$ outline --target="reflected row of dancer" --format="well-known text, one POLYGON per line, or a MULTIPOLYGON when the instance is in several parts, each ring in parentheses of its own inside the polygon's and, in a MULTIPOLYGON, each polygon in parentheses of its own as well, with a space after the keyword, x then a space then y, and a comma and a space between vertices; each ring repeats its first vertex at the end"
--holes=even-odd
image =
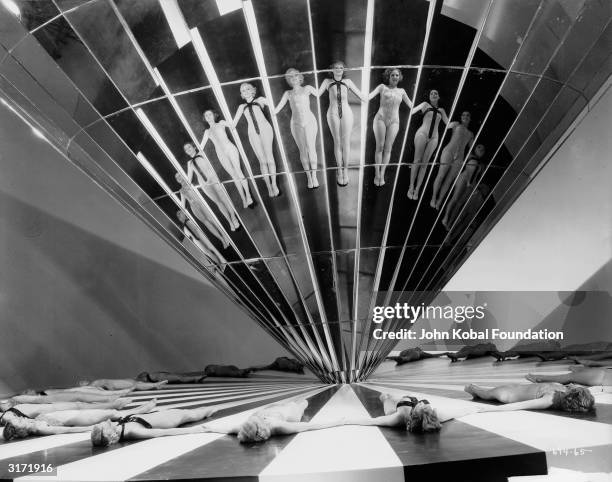
MULTIPOLYGON (((238 141, 237 125, 245 118, 247 125, 248 140, 259 162, 261 176, 271 198, 281 195, 277 180, 277 162, 274 149, 274 131, 272 114, 278 115, 288 104, 291 112, 290 130, 298 151, 309 189, 319 188, 317 145, 318 121, 311 108, 310 96, 319 97, 328 91, 329 103, 326 118, 334 143, 337 184, 344 187, 349 183, 348 166, 351 155, 351 135, 355 118, 348 98, 353 94, 362 104, 379 96, 379 107, 373 118, 372 128, 375 140, 374 161, 374 186, 384 186, 386 169, 391 162, 392 150, 400 129, 400 109, 403 103, 408 107, 410 115, 422 113, 422 121, 414 136, 414 157, 410 167, 410 185, 406 197, 418 201, 427 169, 438 146, 441 121, 450 132, 450 140, 442 150, 429 206, 439 211, 448 194, 445 211, 440 218, 445 228, 449 229, 468 199, 470 187, 477 185, 482 176, 485 147, 481 144, 474 146, 474 134, 470 129, 471 113, 463 111, 459 121, 450 121, 444 108, 440 106, 440 96, 437 90, 431 89, 426 100, 415 106, 405 89, 398 86, 403 79, 401 70, 395 67, 384 70, 381 83, 368 94, 361 92, 352 80, 347 78, 345 63, 338 61, 332 64, 329 75, 316 90, 312 85, 304 85, 304 74, 293 68, 286 70, 285 79, 291 89, 285 91, 277 105, 258 93, 257 88, 248 82, 240 85, 240 95, 244 102, 239 105, 233 119, 225 121, 215 109, 205 109, 201 117, 207 126, 200 145, 188 141, 182 146, 187 157, 186 173, 176 173, 176 179, 180 185, 179 195, 182 208, 189 211, 226 249, 231 243, 221 222, 225 220, 231 232, 240 229, 240 219, 225 187, 232 185, 239 194, 244 208, 254 207, 253 196, 241 164, 241 154, 228 133, 228 129, 238 141), (232 180, 224 184, 203 150, 210 139, 221 167, 232 180), (219 209, 221 216, 217 217, 202 200, 219 209)), ((222 264, 223 258, 197 225, 183 213, 178 218, 183 233, 198 245, 215 264, 222 264)))

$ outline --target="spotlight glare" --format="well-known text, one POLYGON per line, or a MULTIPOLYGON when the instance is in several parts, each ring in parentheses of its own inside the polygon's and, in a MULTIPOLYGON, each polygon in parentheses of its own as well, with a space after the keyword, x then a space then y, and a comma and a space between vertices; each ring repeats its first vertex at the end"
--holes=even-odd
POLYGON ((34 127, 31 127, 33 134, 37 137, 44 140, 47 140, 46 136, 38 129, 34 127))
POLYGON ((0 3, 10 12, 16 16, 18 17, 22 16, 19 8, 17 4, 12 0, 0 0, 0 3))
POLYGON ((191 42, 191 39, 187 25, 176 0, 158 0, 179 49, 191 42))
POLYGON ((219 10, 220 15, 222 16, 233 11, 238 10, 242 8, 242 0, 216 0, 216 3, 219 10))

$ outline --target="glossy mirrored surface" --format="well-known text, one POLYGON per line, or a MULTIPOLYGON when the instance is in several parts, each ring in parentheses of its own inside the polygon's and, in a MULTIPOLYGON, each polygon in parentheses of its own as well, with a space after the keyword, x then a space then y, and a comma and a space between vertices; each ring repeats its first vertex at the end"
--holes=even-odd
POLYGON ((2 18, 0 80, 13 86, 26 99, 38 83, 49 96, 37 105, 63 133, 56 139, 78 166, 95 165, 117 181, 108 191, 138 205, 159 234, 189 259, 206 278, 243 308, 270 334, 328 383, 365 378, 394 345, 373 338, 372 306, 405 300, 430 302, 414 293, 435 293, 450 278, 543 166, 556 143, 609 75, 610 7, 600 0, 557 1, 345 0, 248 0, 231 5, 213 0, 109 0, 18 1, 20 17, 2 18))

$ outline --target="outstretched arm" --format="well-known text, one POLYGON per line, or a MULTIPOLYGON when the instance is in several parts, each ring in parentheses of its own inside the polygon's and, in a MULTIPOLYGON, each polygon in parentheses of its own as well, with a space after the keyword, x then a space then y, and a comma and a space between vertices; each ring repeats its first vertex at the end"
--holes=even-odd
POLYGON ((409 108, 412 108, 413 104, 411 100, 404 89, 402 89, 403 93, 402 94, 402 99, 406 104, 409 108))
POLYGON ((383 86, 383 84, 379 84, 368 96, 368 100, 374 99, 373 98, 377 95, 379 95, 383 86))
POLYGON ((167 436, 191 434, 211 432, 202 425, 198 425, 190 427, 159 429, 149 429, 136 424, 132 424, 133 426, 126 431, 125 438, 130 439, 149 439, 167 436))
POLYGON ((320 83, 319 89, 317 93, 317 95, 319 98, 324 91, 328 88, 329 82, 330 82, 328 78, 325 78, 321 84, 320 83))
POLYGON ((272 428, 272 434, 285 435, 298 433, 307 431, 324 429, 333 427, 342 426, 347 424, 346 420, 337 420, 333 421, 319 423, 307 422, 275 422, 272 428))
POLYGON ((398 412, 394 412, 394 413, 387 415, 371 418, 363 418, 351 419, 347 420, 346 424, 349 425, 380 426, 393 427, 398 426, 405 425, 404 416, 398 412))
POLYGON ((238 108, 235 117, 232 122, 232 128, 234 128, 235 129, 238 122, 242 116, 245 108, 244 104, 241 104, 238 108))
POLYGON ((203 149, 208 141, 209 139, 209 130, 207 129, 204 133, 204 135, 200 144, 200 148, 203 149))
POLYGON ((289 92, 285 91, 280 101, 274 110, 274 114, 278 114, 284 107, 288 100, 288 93, 289 92))
POLYGON ((415 113, 422 110, 422 109, 428 105, 428 103, 426 102, 422 102, 422 103, 412 109, 411 113, 415 113))
POLYGON ((483 412, 505 411, 528 410, 544 410, 549 409, 552 405, 553 394, 548 394, 540 398, 507 404, 497 405, 484 405, 480 411, 483 412))
POLYGON ((448 125, 449 124, 449 120, 445 111, 443 108, 440 108, 442 120, 444 123, 448 125))
POLYGON ((363 94, 356 86, 352 80, 346 78, 345 82, 350 90, 364 103, 368 101, 368 97, 363 94))

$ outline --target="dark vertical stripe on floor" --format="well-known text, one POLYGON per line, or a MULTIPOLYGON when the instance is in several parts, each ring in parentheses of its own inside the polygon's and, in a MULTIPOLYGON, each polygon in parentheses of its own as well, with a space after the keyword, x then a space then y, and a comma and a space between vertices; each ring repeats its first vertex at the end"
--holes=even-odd
MULTIPOLYGON (((93 456, 119 449, 142 441, 127 441, 107 447, 93 447, 90 441, 86 440, 49 449, 33 452, 19 456, 0 460, 0 480, 4 480, 12 475, 9 471, 9 464, 50 464, 54 467, 74 462, 93 456)), ((246 403, 220 410, 208 420, 212 420, 262 406, 314 390, 315 386, 301 390, 297 389, 294 391, 264 400, 246 403)), ((218 404, 218 402, 197 404, 189 408, 195 408, 218 404)), ((5 443, 20 443, 19 439, 5 443)), ((254 393, 253 398, 260 396, 254 393)))
MULTIPOLYGON (((441 432, 422 434, 409 433, 405 428, 392 428, 380 427, 381 431, 403 464, 405 480, 412 481, 421 478, 429 480, 468 480, 472 482, 505 482, 509 476, 530 475, 542 475, 547 473, 546 457, 545 453, 534 448, 458 421, 454 420, 444 423, 441 432)), ((379 399, 380 392, 363 386, 353 385, 353 389, 372 418, 383 415, 383 406, 379 399)))
MULTIPOLYGON (((256 444, 240 444, 234 435, 228 435, 140 474, 129 480, 139 480, 164 479, 170 478, 187 479, 235 481, 258 481, 258 475, 289 443, 296 435, 276 436, 265 442, 256 444)), ((303 421, 309 421, 329 400, 338 390, 338 386, 330 386, 329 388, 308 398, 309 404, 304 414, 303 421)), ((247 407, 237 411, 247 411, 247 407)))

